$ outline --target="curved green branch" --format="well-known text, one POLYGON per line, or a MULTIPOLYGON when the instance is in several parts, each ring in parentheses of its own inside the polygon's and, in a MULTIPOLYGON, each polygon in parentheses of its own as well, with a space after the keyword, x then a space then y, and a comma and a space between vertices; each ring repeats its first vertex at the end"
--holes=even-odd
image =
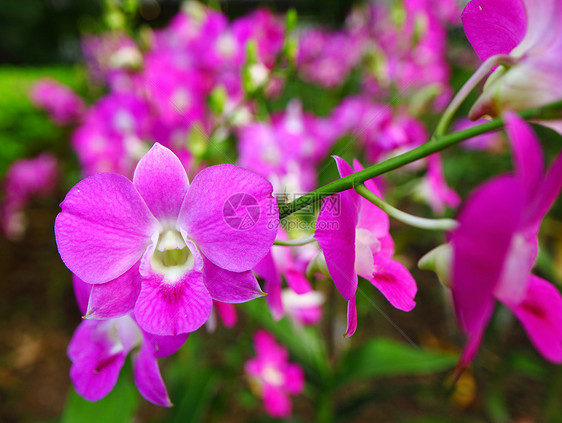
POLYGON ((415 216, 404 212, 392 206, 384 201, 379 197, 375 195, 372 191, 368 190, 364 184, 360 184, 354 188, 359 194, 374 204, 390 216, 397 220, 414 227, 429 230, 442 230, 446 231, 454 229, 458 223, 452 219, 431 219, 415 216))
MULTIPOLYGON (((456 132, 441 136, 437 136, 433 140, 407 152, 371 166, 350 175, 327 184, 287 204, 279 204, 279 215, 282 219, 311 204, 317 203, 322 199, 335 193, 354 188, 368 180, 438 152, 469 138, 502 128, 505 124, 501 118, 497 118, 488 122, 456 132)), ((540 107, 525 110, 518 114, 526 120, 535 119, 547 120, 554 119, 562 119, 562 100, 540 107)))

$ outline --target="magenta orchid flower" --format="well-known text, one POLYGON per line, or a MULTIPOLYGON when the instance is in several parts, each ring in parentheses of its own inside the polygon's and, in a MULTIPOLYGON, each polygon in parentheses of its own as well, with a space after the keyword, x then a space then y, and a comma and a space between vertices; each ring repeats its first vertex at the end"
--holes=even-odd
MULTIPOLYGON (((389 218, 384 212, 352 190, 348 190, 331 197, 335 201, 325 200, 317 220, 317 228, 314 234, 324 254, 328 270, 339 292, 348 302, 348 324, 346 336, 352 336, 356 329, 357 323, 355 299, 359 275, 375 286, 395 308, 405 311, 411 311, 415 306, 414 298, 417 291, 416 283, 406 268, 400 263, 392 259, 394 252, 394 244, 389 232, 389 218)), ((340 157, 334 156, 341 178, 363 169, 357 160, 354 164, 355 170, 340 157)), ((365 182, 366 187, 380 197, 381 195, 373 180, 365 182)))
POLYGON ((7 238, 18 241, 23 235, 27 227, 27 221, 24 210, 33 197, 46 197, 52 194, 58 181, 59 175, 59 169, 57 159, 50 154, 44 153, 34 158, 15 161, 9 167, 2 183, 3 199, 0 209, 1 225, 3 231, 7 238))
POLYGON ((443 170, 441 156, 437 153, 427 157, 427 172, 421 186, 420 193, 421 196, 430 206, 435 214, 443 214, 448 206, 453 209, 457 208, 461 201, 459 195, 451 188, 447 184, 443 170))
POLYGON ((208 331, 212 333, 216 330, 219 318, 223 324, 226 328, 230 328, 234 326, 238 319, 237 313, 234 305, 230 303, 224 303, 219 301, 213 300, 213 309, 211 314, 209 318, 206 323, 206 327, 208 331))
POLYGON ((466 35, 479 57, 483 60, 499 55, 509 55, 514 63, 507 68, 500 67, 490 76, 483 93, 471 110, 470 117, 477 118, 486 114, 496 116, 506 109, 519 110, 525 108, 539 106, 562 98, 562 87, 559 82, 562 77, 562 31, 559 24, 562 19, 562 3, 558 0, 472 0, 466 6, 461 17, 466 35))
POLYGON ((35 105, 47 111, 51 119, 59 125, 65 125, 75 123, 79 121, 86 109, 83 100, 68 87, 56 81, 49 78, 43 78, 32 85, 30 92, 30 98, 35 105))
POLYGON ((212 300, 231 303, 244 302, 263 295, 251 270, 265 255, 272 246, 277 230, 276 220, 277 206, 271 195, 272 187, 268 181, 253 172, 228 164, 209 167, 200 172, 190 185, 185 171, 177 157, 165 147, 156 143, 137 165, 132 182, 123 176, 115 174, 98 174, 85 179, 70 190, 63 202, 55 223, 56 240, 62 260, 73 273, 92 287, 86 317, 101 319, 117 317, 134 310, 136 321, 145 331, 160 335, 174 335, 195 331, 206 321, 211 312, 212 300))
POLYGON ((521 322, 535 346, 547 359, 558 363, 562 363, 562 297, 557 289, 548 282, 530 273, 535 263, 538 249, 537 235, 541 221, 556 198, 562 186, 562 154, 558 157, 545 175, 541 147, 529 125, 511 111, 505 115, 507 130, 512 145, 515 165, 515 174, 499 176, 481 186, 470 196, 458 218, 459 226, 452 234, 451 241, 453 249, 452 274, 452 293, 459 324, 468 335, 468 343, 459 364, 460 369, 468 365, 476 353, 484 331, 493 312, 494 300, 498 300, 511 309, 521 322))
POLYGON ((311 325, 315 325, 319 323, 322 317, 322 306, 325 300, 325 298, 322 292, 312 290, 299 294, 291 289, 284 289, 281 294, 283 307, 287 315, 296 327, 311 325))
POLYGON ((289 394, 300 394, 304 388, 304 375, 300 366, 289 362, 287 349, 277 344, 271 334, 260 329, 254 336, 254 344, 257 356, 246 363, 245 370, 250 377, 251 385, 255 390, 262 397, 266 411, 273 417, 288 417, 291 413, 291 405, 289 394))
MULTIPOLYGON (((132 352, 132 357, 135 382, 141 394, 150 402, 164 406, 172 406, 159 370, 157 359, 173 354, 185 343, 188 335, 168 336, 159 336, 148 333, 139 327, 132 313, 117 318, 105 320, 83 320, 74 333, 68 347, 68 355, 72 362, 70 375, 77 392, 87 400, 96 401, 106 396, 114 387, 128 354, 132 352)), ((91 286, 74 276, 73 282, 78 303, 82 313, 85 313, 91 286)))

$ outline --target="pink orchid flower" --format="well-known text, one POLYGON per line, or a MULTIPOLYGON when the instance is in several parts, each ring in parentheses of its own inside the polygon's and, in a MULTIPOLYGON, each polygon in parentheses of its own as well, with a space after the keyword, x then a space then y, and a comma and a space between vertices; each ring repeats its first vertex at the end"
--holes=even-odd
POLYGON ((66 125, 78 122, 81 118, 86 109, 83 100, 68 87, 56 81, 49 78, 43 78, 32 85, 30 92, 30 97, 32 101, 36 106, 46 110, 53 121, 59 125, 66 125))
POLYGON ((515 63, 507 68, 500 67, 490 76, 483 93, 471 110, 470 117, 474 119, 487 114, 496 116, 506 109, 519 110, 525 108, 539 106, 562 98, 562 87, 559 82, 562 76, 562 31, 560 25, 562 18, 562 2, 558 0, 471 0, 462 13, 462 21, 466 35, 479 57, 484 60, 497 55, 509 55, 515 63))
POLYGON ((291 403, 288 394, 300 394, 304 388, 304 375, 300 365, 288 362, 288 353, 286 348, 277 344, 271 334, 260 329, 254 336, 254 344, 257 356, 246 363, 245 370, 250 377, 251 383, 263 400, 267 413, 274 417, 288 417, 291 413, 291 403))
POLYGON ((288 316, 296 327, 318 324, 322 318, 322 306, 325 300, 325 298, 322 292, 312 290, 299 294, 291 289, 284 289, 281 294, 283 306, 288 316))
POLYGON ((218 320, 220 320, 226 328, 230 328, 234 326, 237 322, 238 318, 236 309, 234 305, 230 303, 224 303, 219 301, 213 300, 213 307, 212 312, 209 318, 206 323, 206 327, 207 331, 213 333, 216 329, 218 324, 218 320))
POLYGON ((556 288, 548 282, 530 273, 536 261, 538 246, 537 236, 541 221, 556 198, 562 186, 562 154, 558 157, 545 175, 542 153, 539 142, 528 124, 511 111, 505 115, 507 130, 512 146, 515 165, 515 174, 498 176, 480 187, 470 196, 459 216, 459 227, 452 233, 451 242, 453 249, 452 276, 452 293, 459 324, 468 335, 469 340, 458 367, 463 368, 470 363, 476 353, 484 331, 493 312, 494 300, 498 300, 511 309, 521 322, 535 346, 547 359, 558 363, 562 362, 562 297, 556 288))
POLYGON ((212 299, 230 303, 244 302, 263 295, 251 270, 265 255, 272 246, 277 230, 277 205, 271 196, 272 186, 268 181, 253 172, 228 164, 209 167, 200 172, 190 185, 185 171, 178 158, 166 148, 156 143, 137 165, 132 182, 123 176, 115 174, 98 174, 85 179, 70 190, 63 202, 55 223, 55 235, 61 258, 70 270, 85 282, 92 285, 86 317, 100 319, 117 317, 133 310, 138 324, 148 332, 160 335, 175 335, 194 331, 204 323, 211 313, 212 299))
MULTIPOLYGON (((400 263, 392 259, 394 252, 394 244, 389 232, 389 218, 384 212, 351 189, 338 194, 339 200, 325 201, 317 218, 317 228, 314 234, 324 254, 328 270, 339 292, 348 302, 348 324, 346 336, 351 336, 355 332, 357 324, 355 297, 358 284, 358 275, 366 279, 378 289, 395 308, 405 311, 411 311, 415 306, 414 298, 417 291, 416 283, 406 268, 400 263)), ((341 178, 363 169, 357 160, 354 164, 355 170, 340 157, 334 156, 341 178)), ((373 180, 365 182, 366 187, 380 197, 381 195, 373 180)))
POLYGON ((27 227, 27 220, 23 211, 33 197, 46 197, 52 194, 57 184, 59 177, 59 171, 57 159, 49 154, 43 153, 34 158, 15 161, 9 167, 2 183, 3 199, 0 209, 1 227, 7 238, 17 240, 23 236, 27 227))
POLYGON ((422 183, 420 195, 425 199, 432 209, 435 214, 443 214, 447 206, 453 209, 457 208, 461 201, 459 195, 451 188, 447 184, 443 170, 442 162, 440 154, 436 153, 427 157, 427 173, 422 183))
MULTIPOLYGON (((68 355, 72 362, 70 375, 77 392, 87 400, 96 401, 106 396, 114 387, 128 354, 132 352, 132 357, 135 382, 141 394, 150 402, 164 406, 172 406, 158 367, 157 359, 173 354, 185 343, 188 335, 168 336, 151 335, 139 327, 131 313, 117 318, 105 320, 83 320, 74 333, 68 347, 68 355)), ((82 313, 85 313, 91 286, 74 276, 73 282, 78 303, 82 313)))

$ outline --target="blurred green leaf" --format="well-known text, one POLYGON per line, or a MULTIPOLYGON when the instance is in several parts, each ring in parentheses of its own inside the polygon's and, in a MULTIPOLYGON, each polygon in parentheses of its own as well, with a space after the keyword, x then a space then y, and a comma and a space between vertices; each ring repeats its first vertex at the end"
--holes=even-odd
POLYGON ((48 77, 56 80, 81 93, 85 86, 85 74, 83 68, 58 66, 42 68, 28 68, 8 66, 1 66, 0 72, 0 134, 0 175, 4 174, 8 166, 15 160, 31 157, 43 151, 50 151, 68 148, 68 136, 63 128, 57 126, 49 120, 45 112, 34 107, 29 98, 28 94, 32 84, 41 78, 48 77))
POLYGON ((428 374, 449 370, 456 362, 458 358, 456 355, 446 352, 420 349, 403 343, 388 339, 378 338, 367 343, 360 347, 351 351, 342 358, 336 381, 341 385, 355 380, 396 376, 428 374))
POLYGON ((78 395, 72 387, 70 390, 61 420, 62 423, 128 423, 132 421, 139 404, 139 395, 134 385, 132 375, 127 372, 122 372, 121 376, 113 389, 106 397, 99 401, 95 402, 91 402, 78 395))

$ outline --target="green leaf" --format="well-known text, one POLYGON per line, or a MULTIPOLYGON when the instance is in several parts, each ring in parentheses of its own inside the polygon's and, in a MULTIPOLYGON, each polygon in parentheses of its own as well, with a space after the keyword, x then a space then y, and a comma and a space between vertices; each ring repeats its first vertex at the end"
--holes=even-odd
POLYGON ((447 352, 421 349, 407 344, 388 339, 378 338, 367 343, 357 349, 352 350, 342 358, 338 372, 337 383, 342 384, 361 379, 411 375, 429 374, 449 370, 454 366, 458 358, 456 355, 447 352))
POLYGON ((78 395, 72 387, 70 390, 61 421, 63 423, 127 423, 132 422, 139 403, 139 396, 132 380, 132 375, 127 374, 131 372, 122 372, 121 376, 113 390, 107 396, 101 400, 96 402, 91 402, 78 395))

